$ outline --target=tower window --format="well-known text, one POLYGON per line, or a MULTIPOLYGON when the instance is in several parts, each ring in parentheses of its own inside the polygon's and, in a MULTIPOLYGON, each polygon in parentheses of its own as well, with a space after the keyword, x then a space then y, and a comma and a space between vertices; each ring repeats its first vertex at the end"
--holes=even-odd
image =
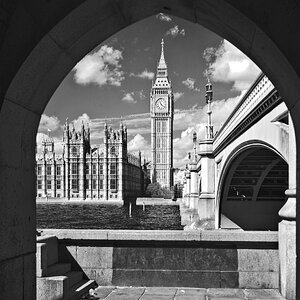
POLYGON ((56 180, 56 190, 60 190, 61 188, 61 180, 56 180))
POLYGON ((72 155, 75 156, 76 156, 78 152, 76 147, 73 147, 72 150, 72 155))
POLYGON ((76 179, 72 179, 71 186, 72 186, 72 190, 74 191, 78 191, 78 180, 76 179))
POLYGON ((99 189, 102 190, 103 190, 103 179, 100 179, 99 182, 99 189))
POLYGON ((114 155, 116 154, 116 150, 114 146, 112 147, 111 148, 111 154, 114 155))
POLYGON ((93 164, 92 167, 92 174, 95 175, 97 174, 97 168, 96 164, 93 164))
POLYGON ((117 180, 115 179, 110 179, 110 189, 117 189, 117 180))
POLYGON ((156 145, 157 148, 161 148, 161 140, 158 136, 157 138, 156 145))
POLYGON ((89 164, 86 164, 85 169, 85 173, 88 174, 89 174, 89 164))
POLYGON ((110 166, 110 175, 116 175, 117 167, 116 163, 111 163, 110 166))
POLYGON ((42 180, 37 180, 37 188, 38 190, 42 189, 42 180))
POLYGON ((61 175, 61 166, 56 166, 56 175, 59 176, 61 175))
POLYGON ((72 175, 78 175, 78 165, 75 163, 73 163, 72 166, 72 175))
POLYGON ((42 175, 42 167, 43 166, 39 165, 37 167, 37 175, 42 175))
POLYGON ((46 170, 46 174, 50 176, 52 173, 51 166, 47 166, 46 170))
POLYGON ((51 190, 52 187, 51 180, 47 180, 46 184, 47 190, 51 190))
POLYGON ((92 189, 95 190, 96 190, 97 186, 96 188, 96 179, 93 179, 92 182, 92 189))

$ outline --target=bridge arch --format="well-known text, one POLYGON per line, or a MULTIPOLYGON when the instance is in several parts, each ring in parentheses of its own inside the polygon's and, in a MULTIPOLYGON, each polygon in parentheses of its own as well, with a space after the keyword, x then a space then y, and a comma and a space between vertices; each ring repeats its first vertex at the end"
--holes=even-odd
POLYGON ((277 213, 284 204, 286 200, 285 192, 288 188, 288 166, 286 158, 272 146, 264 142, 258 141, 250 141, 244 143, 232 151, 224 165, 220 177, 216 198, 218 227, 226 226, 222 222, 221 214, 245 230, 277 230, 280 219, 277 213))

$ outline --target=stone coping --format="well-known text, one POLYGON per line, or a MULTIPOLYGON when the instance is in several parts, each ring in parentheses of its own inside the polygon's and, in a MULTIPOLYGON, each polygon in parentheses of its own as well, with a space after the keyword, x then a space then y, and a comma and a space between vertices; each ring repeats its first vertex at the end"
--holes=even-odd
POLYGON ((87 230, 75 229, 42 229, 42 237, 45 235, 54 235, 61 239, 85 240, 122 241, 184 241, 219 242, 257 242, 278 243, 278 231, 250 231, 228 230, 192 230, 188 231, 172 230, 99 230, 91 229, 87 230))

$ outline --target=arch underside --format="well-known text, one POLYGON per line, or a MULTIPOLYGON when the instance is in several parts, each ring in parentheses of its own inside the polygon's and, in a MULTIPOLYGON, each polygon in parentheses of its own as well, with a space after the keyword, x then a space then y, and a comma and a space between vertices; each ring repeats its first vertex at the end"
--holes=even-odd
MULTIPOLYGON (((2 286, 1 299, 35 299, 35 253, 36 249, 35 226, 35 181, 34 170, 35 138, 41 115, 51 96, 64 77, 85 54, 114 33, 137 21, 160 12, 166 12, 196 23, 200 23, 228 40, 253 59, 274 84, 289 108, 295 126, 296 136, 299 136, 300 118, 299 96, 300 92, 299 44, 300 36, 293 33, 300 23, 298 8, 293 1, 274 1, 271 6, 268 1, 257 2, 253 1, 176 1, 158 0, 148 1, 144 0, 134 1, 78 1, 36 1, 25 4, 21 1, 4 1, 0 9, 8 9, 8 13, 3 13, 1 54, 0 58, 2 75, 0 94, 1 94, 0 133, 1 139, 0 148, 1 166, 0 170, 1 204, 2 209, 1 224, 5 224, 0 232, 2 245, 0 252, 2 286), (12 9, 20 3, 16 10, 12 9)), ((297 152, 297 166, 299 156, 297 152)))
POLYGON ((244 230, 277 230, 280 219, 277 213, 286 201, 285 191, 288 187, 288 165, 280 156, 271 150, 263 147, 256 147, 245 150, 236 157, 225 174, 225 178, 221 193, 221 202, 220 213, 224 215, 244 230))

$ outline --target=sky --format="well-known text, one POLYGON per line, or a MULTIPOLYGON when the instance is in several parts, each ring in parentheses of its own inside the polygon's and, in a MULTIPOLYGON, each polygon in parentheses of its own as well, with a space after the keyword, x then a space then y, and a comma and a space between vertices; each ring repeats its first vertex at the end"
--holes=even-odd
POLYGON ((82 121, 91 127, 91 145, 99 145, 103 143, 103 128, 105 120, 114 128, 118 128, 121 120, 126 123, 128 130, 128 151, 135 154, 140 150, 146 159, 150 158, 150 119, 149 114, 151 85, 154 78, 161 51, 161 39, 164 39, 165 57, 175 99, 174 132, 174 167, 183 168, 187 162, 187 152, 192 151, 192 135, 195 130, 199 139, 204 139, 206 118, 205 86, 208 75, 213 85, 212 121, 216 132, 257 77, 261 71, 252 61, 230 43, 214 33, 201 26, 170 15, 161 13, 138 22, 118 32, 100 44, 77 63, 61 83, 53 95, 41 118, 37 136, 38 152, 41 148, 40 143, 44 134, 50 134, 54 139, 56 152, 61 153, 61 147, 63 128, 66 118, 78 129, 82 121))

